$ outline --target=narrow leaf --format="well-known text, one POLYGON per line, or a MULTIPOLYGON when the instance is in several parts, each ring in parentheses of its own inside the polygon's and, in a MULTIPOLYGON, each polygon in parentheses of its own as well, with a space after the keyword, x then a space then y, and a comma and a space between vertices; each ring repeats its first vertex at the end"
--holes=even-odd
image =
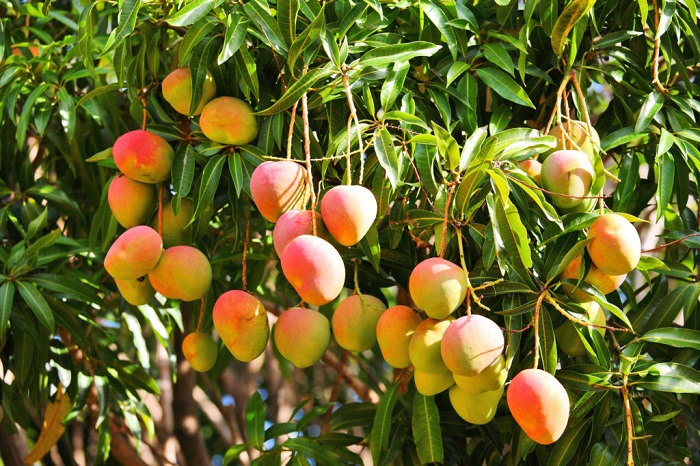
POLYGON ((212 9, 223 3, 223 0, 193 0, 193 1, 186 3, 184 7, 173 14, 168 18, 165 21, 172 26, 179 27, 192 25, 200 19, 207 15, 212 9))
POLYGON ((4 282, 0 288, 0 342, 4 341, 4 338, 10 322, 10 315, 12 310, 15 288, 14 282, 4 282))
POLYGON ((656 114, 660 111, 664 104, 665 98, 661 92, 655 90, 649 94, 643 103, 641 108, 635 125, 634 132, 639 133, 646 129, 653 119, 656 114))
POLYGON ((410 42, 411 43, 392 45, 380 46, 372 49, 364 54, 360 59, 360 65, 381 68, 394 63, 407 61, 413 58, 421 56, 430 57, 443 47, 442 46, 427 42, 420 41, 410 42))
POLYGON ((41 323, 45 327, 52 333, 55 329, 55 322, 53 314, 48 304, 35 285, 26 281, 17 281, 16 285, 20 294, 26 303, 34 313, 37 318, 41 323))
POLYGON ((201 177, 197 200, 197 204, 192 218, 188 224, 192 224, 206 209, 211 207, 220 179, 224 163, 226 162, 226 155, 220 154, 210 158, 204 169, 201 177))
POLYGON ((431 463, 442 463, 444 456, 442 436, 440 429, 440 416, 433 396, 426 396, 416 392, 414 396, 413 407, 412 430, 419 458, 422 464, 431 463))
POLYGON ((267 116, 272 115, 283 111, 290 107, 301 98, 303 94, 309 90, 314 84, 320 80, 333 74, 333 71, 321 68, 317 68, 307 73, 291 85, 280 99, 271 106, 264 110, 257 112, 256 115, 267 116))
POLYGON ((562 56, 565 42, 569 33, 573 28, 588 12, 595 2, 595 0, 574 0, 565 8, 557 19, 551 34, 551 42, 553 50, 558 57, 562 56))
POLYGON ((376 465, 379 461, 381 453, 387 449, 392 423, 392 412, 398 396, 398 386, 395 382, 382 397, 377 407, 377 411, 374 418, 370 438, 370 449, 373 462, 376 465))
POLYGON ((480 68, 476 70, 478 76, 485 84, 502 97, 517 104, 533 108, 535 108, 529 97, 522 87, 512 78, 504 72, 495 68, 480 68))
POLYGON ((217 64, 221 65, 233 56, 243 43, 245 39, 249 22, 247 19, 237 14, 231 14, 227 17, 226 30, 223 47, 217 58, 217 64))
POLYGON ((396 152, 391 135, 386 128, 380 128, 378 136, 374 140, 374 146, 380 165, 384 168, 391 185, 394 189, 399 185, 399 161, 397 157, 396 152))
POLYGON ((700 350, 700 331, 687 328, 666 327, 651 330, 639 338, 642 341, 657 343, 679 348, 691 348, 696 350, 700 350))
POLYGON ((325 26, 325 4, 314 20, 292 43, 289 49, 288 60, 288 66, 294 76, 295 63, 299 57, 319 36, 325 26))
POLYGON ((264 433, 266 407, 260 393, 257 390, 249 399, 245 407, 245 417, 246 431, 250 445, 261 451, 265 438, 265 431, 264 433))
POLYGON ((118 20, 118 26, 113 30, 108 39, 102 52, 103 57, 124 41, 134 30, 138 16, 139 10, 141 4, 141 0, 124 0, 124 1, 119 11, 118 20))

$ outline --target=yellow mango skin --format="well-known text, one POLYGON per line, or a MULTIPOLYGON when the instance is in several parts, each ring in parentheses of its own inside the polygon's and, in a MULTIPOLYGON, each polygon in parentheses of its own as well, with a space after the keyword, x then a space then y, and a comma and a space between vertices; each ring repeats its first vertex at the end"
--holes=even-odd
POLYGON ((430 373, 419 370, 414 370, 414 381, 418 392, 426 396, 432 396, 442 392, 450 388, 455 383, 450 371, 444 371, 437 373, 430 373))
POLYGON ((154 185, 139 182, 131 179, 125 176, 118 176, 112 180, 108 189, 108 203, 113 214, 119 224, 127 229, 140 225, 146 224, 151 217, 156 208, 157 200, 157 191, 154 185))
POLYGON ((104 261, 105 270, 115 279, 128 280, 135 280, 147 274, 156 266, 162 255, 162 240, 158 232, 147 226, 140 225, 127 230, 118 237, 108 251, 104 261))
POLYGON ((251 107, 242 100, 227 96, 213 99, 205 105, 200 116, 199 122, 201 130, 209 140, 225 144, 239 146, 253 142, 258 135, 258 123, 251 107))
POLYGON ((250 181, 250 190, 253 201, 263 217, 272 223, 276 222, 283 213, 295 209, 299 210, 304 209, 310 197, 310 190, 307 180, 307 173, 305 168, 298 163, 290 161, 268 161, 261 164, 253 171, 250 181))
POLYGON ((174 156, 174 151, 166 140, 154 133, 143 130, 134 130, 124 134, 115 141, 112 151, 114 160, 118 168, 123 174, 132 179, 140 182, 153 184, 162 182, 170 178, 172 160, 174 156))
POLYGON ((265 349, 269 338, 269 327, 267 313, 264 307, 257 298, 243 291, 237 290, 231 290, 221 295, 217 300, 213 309, 213 323, 221 339, 235 358, 242 362, 249 362, 261 355, 265 349))
MULTIPOLYGON (((617 275, 608 275, 604 273, 592 263, 583 281, 595 287, 602 293, 606 295, 618 289, 625 280, 627 274, 617 275)), ((578 281, 580 274, 582 257, 579 255, 571 261, 560 275, 561 280, 570 279, 578 281)), ((583 303, 591 300, 591 296, 582 290, 570 284, 562 284, 562 288, 567 296, 574 301, 578 303, 583 303)))
POLYGON ((190 113, 192 94, 192 80, 191 73, 188 67, 181 67, 168 74, 162 81, 162 91, 164 99, 179 113, 185 115, 190 115, 195 116, 201 114, 204 106, 216 96, 216 84, 211 74, 207 72, 202 91, 202 96, 199 105, 194 111, 190 113))
POLYGON ((490 422, 495 416, 499 402, 502 397, 504 390, 503 386, 495 390, 482 392, 475 394, 469 393, 455 384, 450 388, 449 395, 450 401, 457 414, 463 419, 471 424, 480 425, 484 425, 490 422))
POLYGON ((488 367, 496 363, 502 354, 504 346, 504 339, 502 331, 497 324, 488 318, 477 314, 472 314, 458 318, 451 323, 444 333, 440 347, 442 358, 447 368, 455 374, 467 376, 475 376, 488 367))
POLYGON ((453 375, 455 383, 463 390, 467 393, 472 394, 476 394, 488 391, 496 390, 504 386, 507 378, 508 372, 505 362, 505 358, 501 354, 496 363, 486 368, 478 374, 474 376, 464 376, 455 374, 453 375))
POLYGON ((570 148, 580 150, 589 155, 591 159, 597 155, 600 147, 600 139, 596 130, 591 126, 591 131, 590 136, 588 125, 584 122, 577 120, 571 120, 568 122, 562 122, 564 128, 569 134, 575 145, 572 145, 570 140, 566 139, 566 147, 562 142, 562 126, 558 125, 554 126, 549 133, 550 136, 554 136, 557 140, 557 145, 555 150, 560 150, 570 148))
POLYGON ((581 197, 588 196, 595 176, 594 168, 587 154, 576 150, 561 150, 553 153, 544 160, 541 171, 541 179, 542 185, 547 191, 573 197, 566 197, 555 194, 550 194, 551 202, 558 207, 569 208, 578 205, 582 201, 581 197))
POLYGON ((326 240, 328 239, 328 232, 321 218, 320 213, 314 211, 293 209, 283 213, 278 219, 273 230, 273 245, 278 256, 281 257, 283 251, 287 244, 296 237, 304 234, 311 235, 313 234, 312 218, 315 217, 316 221, 316 236, 326 240))
POLYGON ((154 296, 156 292, 150 283, 147 275, 146 275, 135 280, 125 280, 115 279, 115 282, 120 293, 125 301, 135 306, 143 305, 149 303, 154 296))
POLYGON ((366 295, 351 295, 339 303, 333 314, 331 322, 333 332, 336 342, 343 348, 349 351, 361 352, 372 348, 377 343, 376 332, 377 322, 382 314, 386 309, 384 303, 374 296, 366 295))
POLYGON ((467 290, 467 279, 464 270, 455 264, 440 257, 433 257, 421 261, 413 270, 409 278, 409 292, 417 307, 425 311, 430 318, 437 319, 443 319, 450 315, 465 299, 467 290))
POLYGON ((345 269, 343 261, 337 250, 328 242, 318 237, 310 235, 300 235, 289 243, 285 248, 280 259, 283 273, 302 299, 310 304, 318 306, 328 303, 337 297, 343 289, 345 280, 345 269))
MULTIPOLYGON (((163 208, 163 217, 162 232, 163 244, 165 248, 181 245, 192 245, 192 227, 188 224, 194 212, 194 204, 191 198, 182 198, 178 215, 174 214, 172 202, 168 202, 163 208)), ((158 229, 158 217, 156 214, 150 224, 154 229, 158 229)))
POLYGON ((377 341, 385 361, 391 366, 395 368, 407 368, 411 363, 409 355, 409 346, 411 338, 421 321, 419 314, 413 311, 410 307, 402 305, 396 305, 389 308, 382 313, 377 322, 376 331, 377 341))
POLYGON ((443 335, 452 321, 451 318, 440 320, 428 318, 420 323, 416 329, 409 343, 409 357, 416 370, 419 370, 434 374, 448 370, 441 356, 440 347, 443 335))
POLYGON ((566 390, 554 376, 540 369, 527 369, 520 372, 512 379, 507 392, 507 403, 513 417, 526 434, 537 443, 545 445, 553 443, 561 437, 567 425, 569 416, 569 399, 566 390))
POLYGON ((641 243, 638 233, 632 224, 621 215, 611 213, 602 215, 596 219, 589 229, 587 237, 593 240, 586 245, 588 252, 594 264, 604 273, 610 275, 620 275, 629 273, 636 268, 641 256, 641 243))
POLYGON ((212 279, 212 272, 210 263, 206 256, 196 248, 189 246, 174 246, 164 251, 160 260, 154 269, 149 272, 149 279, 155 290, 165 297, 172 299, 179 299, 185 301, 193 301, 203 298, 207 293, 210 287, 212 279))
POLYGON ((297 368, 305 368, 311 366, 320 359, 330 344, 331 334, 331 326, 329 320, 321 313, 311 309, 296 307, 282 312, 273 328, 273 340, 280 354, 287 359, 297 368))
MULTIPOLYGON (((585 356, 587 352, 577 331, 575 330, 574 325, 580 325, 568 320, 555 331, 555 337, 557 343, 564 353, 570 356, 585 356)), ((606 322, 605 314, 601 306, 596 301, 591 301, 587 303, 581 303, 586 310, 586 320, 596 325, 605 326, 606 322)), ((605 329, 600 327, 594 327, 601 335, 605 335, 605 329)))
POLYGON ((358 243, 365 235, 376 219, 378 207, 373 192, 361 185, 342 185, 331 188, 323 197, 321 201, 321 215, 328 230, 335 240, 343 246, 352 246, 358 243))
POLYGON ((195 371, 202 372, 207 372, 215 365, 218 354, 218 348, 216 343, 213 338, 209 334, 202 332, 194 332, 187 335, 184 339, 182 345, 182 350, 185 357, 195 371))

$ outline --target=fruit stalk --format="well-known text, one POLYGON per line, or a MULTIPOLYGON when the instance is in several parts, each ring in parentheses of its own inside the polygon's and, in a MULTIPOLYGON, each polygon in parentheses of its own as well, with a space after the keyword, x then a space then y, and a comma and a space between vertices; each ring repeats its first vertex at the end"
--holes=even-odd
MULTIPOLYGON (((317 205, 317 199, 313 184, 313 179, 311 161, 309 128, 308 111, 308 104, 307 93, 304 93, 302 97, 302 110, 304 142, 304 149, 307 173, 307 180, 310 189, 311 207, 311 211, 316 211, 317 205)), ((316 217, 313 215, 311 219, 312 223, 312 234, 317 237, 317 228, 316 217)))
MULTIPOLYGON (((360 171, 358 184, 362 184, 364 172, 364 150, 359 121, 353 99, 348 76, 345 71, 347 69, 342 69, 342 79, 350 111, 350 118, 354 119, 357 133, 360 158, 360 171)), ((349 130, 347 136, 349 142, 350 136, 349 130)), ((349 180, 347 184, 351 184, 349 180)))

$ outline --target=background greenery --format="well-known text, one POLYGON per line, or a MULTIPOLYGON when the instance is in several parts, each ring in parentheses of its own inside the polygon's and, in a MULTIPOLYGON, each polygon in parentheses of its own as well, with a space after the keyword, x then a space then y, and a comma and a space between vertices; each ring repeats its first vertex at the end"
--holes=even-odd
MULTIPOLYGON (((315 0, 71 1, 0 1, 0 262, 0 396, 4 417, 0 425, 1 464, 17 465, 39 437, 45 407, 54 405, 59 383, 71 398, 65 433, 53 424, 60 438, 45 464, 280 464, 419 464, 669 464, 699 463, 700 319, 698 312, 698 177, 700 173, 697 85, 700 44, 697 0, 638 0, 320 1, 315 0), (509 376, 533 364, 533 315, 541 293, 550 295, 537 319, 541 367, 555 374, 568 390, 573 408, 565 435, 552 446, 537 446, 520 431, 502 402, 495 420, 485 426, 471 426, 457 417, 444 394, 429 398, 416 393, 409 371, 390 371, 377 349, 350 355, 333 344, 319 364, 297 371, 270 346, 263 357, 247 365, 236 363, 224 348, 211 372, 195 376, 181 355, 179 344, 198 318, 198 305, 168 301, 135 308, 121 300, 101 261, 119 230, 106 202, 106 186, 116 172, 110 149, 117 136, 142 126, 145 114, 147 128, 168 139, 176 151, 170 190, 175 199, 189 196, 195 200, 195 245, 211 258, 215 280, 206 302, 204 330, 211 330, 211 306, 221 292, 244 287, 263 300, 273 316, 299 300, 282 275, 271 242, 271 226, 257 213, 248 196, 249 173, 262 161, 277 158, 309 159, 317 194, 349 178, 372 189, 380 205, 377 221, 361 244, 341 251, 348 270, 346 287, 405 304, 408 274, 419 260, 443 250, 445 257, 460 264, 460 247, 473 286, 504 280, 475 292, 490 311, 474 306, 506 329, 509 376), (637 217, 645 255, 618 293, 597 297, 617 331, 588 333, 588 357, 570 358, 557 351, 553 330, 567 319, 555 306, 570 309, 556 277, 581 243, 597 212, 562 214, 516 167, 516 162, 550 150, 556 140, 544 134, 559 100, 570 117, 585 120, 585 107, 603 141, 596 179, 608 208, 637 217), (254 144, 231 149, 206 140, 193 120, 176 114, 161 97, 160 82, 177 66, 189 66, 197 83, 212 72, 220 95, 243 97, 259 112, 260 134, 254 144), (311 135, 307 151, 303 146, 306 127, 311 135)), ((320 309, 329 316, 336 302, 320 309)))

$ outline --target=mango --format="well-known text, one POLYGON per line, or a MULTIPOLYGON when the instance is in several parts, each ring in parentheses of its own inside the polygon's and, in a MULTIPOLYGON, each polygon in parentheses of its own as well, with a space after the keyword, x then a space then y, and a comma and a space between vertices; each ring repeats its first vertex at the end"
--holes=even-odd
POLYGON ((517 164, 519 168, 527 174, 537 185, 541 185, 541 179, 542 163, 535 159, 527 159, 521 161, 517 164))
POLYGON ((454 380, 450 371, 447 370, 436 373, 430 373, 416 369, 414 372, 414 381, 418 392, 426 396, 434 396, 448 389, 454 384, 454 380))
POLYGON ((456 375, 475 376, 488 367, 496 363, 502 354, 504 347, 504 341, 503 332, 497 324, 488 318, 477 314, 471 314, 459 318, 450 323, 443 335, 440 349, 443 360, 448 369, 456 375))
POLYGON ((150 283, 147 274, 135 280, 125 280, 115 279, 115 282, 120 293, 125 301, 135 306, 143 305, 149 303, 154 296, 156 292, 150 283))
POLYGON ((440 346, 443 335, 453 319, 449 318, 441 320, 427 318, 418 325, 409 343, 409 355, 411 363, 414 365, 415 369, 434 374, 448 370, 442 358, 440 350, 440 346))
POLYGON ((196 116, 202 113, 204 106, 216 96, 216 84, 211 73, 207 72, 205 80, 203 85, 201 99, 197 108, 191 112, 192 86, 192 77, 189 67, 181 67, 169 73, 162 81, 162 94, 166 101, 180 114, 196 116))
POLYGON ((374 296, 356 294, 347 297, 339 303, 332 316, 331 323, 334 336, 337 343, 343 348, 349 351, 361 352, 372 348, 377 342, 376 332, 377 322, 386 308, 383 302, 374 296))
POLYGON ((293 239, 303 234, 313 235, 312 218, 315 217, 316 221, 316 235, 324 239, 328 239, 328 233, 319 213, 314 211, 293 209, 283 213, 278 219, 273 230, 273 245, 279 258, 281 256, 285 246, 293 239))
MULTIPOLYGON (((555 330, 555 335, 556 341, 564 353, 570 356, 585 356, 587 352, 582 342, 581 337, 574 327, 575 324, 572 321, 568 320, 555 330)), ((594 324, 602 326, 606 326, 606 321, 605 314, 601 306, 596 301, 591 301, 587 303, 581 303, 586 311, 585 319, 594 324)), ((601 335, 605 335, 605 329, 600 327, 594 327, 601 335)))
POLYGON ((508 372, 505 362, 505 358, 501 355, 495 363, 489 366, 474 376, 453 375, 455 383, 463 390, 470 394, 474 394, 496 390, 504 386, 507 378, 508 372))
POLYGON ((291 161, 268 161, 261 164, 253 171, 250 181, 250 190, 253 201, 263 217, 272 223, 276 222, 283 213, 293 209, 304 209, 310 197, 310 190, 307 180, 307 171, 301 164, 291 161))
MULTIPOLYGON (((604 273, 592 263, 583 281, 588 284, 593 286, 605 295, 610 293, 619 288, 626 278, 626 274, 618 275, 608 275, 604 273)), ((580 254, 569 263, 560 275, 560 279, 570 279, 578 281, 581 274, 581 267, 582 257, 580 254)), ((591 300, 591 296, 576 286, 568 284, 562 284, 562 288, 567 296, 574 301, 578 303, 586 302, 591 300)))
POLYGON ((404 305, 397 305, 388 308, 380 316, 376 326, 376 337, 383 357, 388 364, 395 368, 403 368, 408 367, 411 363, 409 355, 409 344, 416 328, 422 322, 419 314, 409 307, 404 305))
POLYGON ((217 300, 213 309, 213 323, 221 339, 235 358, 243 362, 249 362, 261 355, 265 349, 269 338, 269 324, 266 310, 257 298, 243 291, 237 290, 231 290, 221 295, 217 300))
POLYGON ((588 253, 595 265, 604 273, 608 275, 620 275, 629 273, 636 268, 641 256, 641 241, 635 228, 628 220, 619 214, 611 213, 602 215, 596 219, 589 229, 587 237, 592 239, 587 246, 588 253))
POLYGON ((206 256, 199 249, 189 246, 174 246, 165 250, 155 268, 149 272, 149 279, 154 289, 163 296, 172 299, 179 299, 185 301, 193 301, 203 298, 207 293, 211 285, 212 277, 211 266, 206 256))
POLYGON ((127 229, 140 225, 146 224, 153 214, 156 208, 157 200, 157 191, 154 185, 135 181, 125 176, 117 176, 110 184, 108 190, 108 203, 113 214, 119 224, 127 229))
POLYGON ((580 203, 583 197, 588 196, 595 176, 594 168, 587 154, 576 150, 559 150, 548 156, 542 164, 541 177, 542 187, 551 192, 550 196, 553 204, 563 208, 570 208, 580 203))
POLYGON ((162 240, 158 232, 147 226, 140 225, 127 230, 118 237, 108 251, 104 261, 105 270, 114 278, 124 280, 135 280, 149 273, 157 264, 162 254, 162 240))
POLYGON ((463 419, 471 424, 480 425, 484 425, 490 422, 495 416, 500 399, 501 400, 504 390, 503 386, 491 391, 486 391, 474 394, 466 391, 455 384, 449 389, 449 399, 456 413, 463 419))
POLYGON ((581 151, 589 155, 591 159, 598 154, 600 146, 600 139, 596 130, 591 125, 591 131, 589 135, 588 125, 584 122, 577 120, 571 120, 558 125, 554 126, 548 134, 557 138, 557 145, 555 150, 560 150, 570 148, 581 151), (562 129, 568 133, 571 139, 566 139, 566 146, 562 142, 562 129), (572 148, 571 140, 575 143, 572 148))
POLYGON ((167 141, 156 134, 143 130, 134 130, 124 134, 115 141, 112 151, 114 160, 118 168, 124 175, 136 181, 153 184, 163 182, 170 177, 172 161, 174 157, 173 150, 167 141))
POLYGON ((253 142, 258 135, 258 123, 251 107, 245 101, 232 97, 218 97, 208 102, 204 107, 201 113, 199 122, 201 130, 209 140, 224 144, 239 146, 253 142))
POLYGON ((280 260, 283 273, 289 282, 305 302, 318 306, 328 303, 337 297, 343 289, 345 280, 345 269, 343 261, 337 250, 328 242, 318 237, 310 235, 300 235, 289 243, 283 251, 280 260))
POLYGON ((433 257, 421 261, 413 270, 409 278, 409 292, 417 307, 425 311, 428 316, 434 319, 443 319, 450 315, 464 300, 468 289, 467 277, 463 269, 451 262, 439 257, 433 257))
POLYGON ((321 215, 328 230, 335 240, 343 246, 352 246, 358 243, 365 235, 376 219, 377 213, 377 202, 372 192, 363 186, 357 185, 340 185, 332 188, 326 192, 321 201, 321 215))
POLYGON ((330 344, 331 334, 331 324, 325 316, 317 311, 306 308, 295 307, 282 312, 273 328, 273 340, 280 354, 291 362, 295 367, 302 368, 310 367, 320 359, 330 344))
MULTIPOLYGON (((180 245, 192 245, 192 226, 188 224, 192 217, 194 212, 194 204, 191 198, 182 198, 180 204, 178 215, 174 214, 172 202, 169 202, 163 206, 162 218, 163 216, 162 231, 163 244, 165 248, 180 245)), ((156 215, 151 222, 151 226, 156 230, 158 227, 158 216, 156 215)))
POLYGON ((570 408, 568 395, 565 389, 554 376, 540 369, 527 369, 520 372, 512 379, 507 392, 507 404, 514 419, 527 435, 537 443, 545 445, 553 443, 560 438, 564 431, 568 422, 570 408))
POLYGON ((199 331, 187 334, 182 343, 182 350, 185 357, 195 371, 202 372, 207 372, 215 365, 218 353, 218 346, 210 334, 199 331))

